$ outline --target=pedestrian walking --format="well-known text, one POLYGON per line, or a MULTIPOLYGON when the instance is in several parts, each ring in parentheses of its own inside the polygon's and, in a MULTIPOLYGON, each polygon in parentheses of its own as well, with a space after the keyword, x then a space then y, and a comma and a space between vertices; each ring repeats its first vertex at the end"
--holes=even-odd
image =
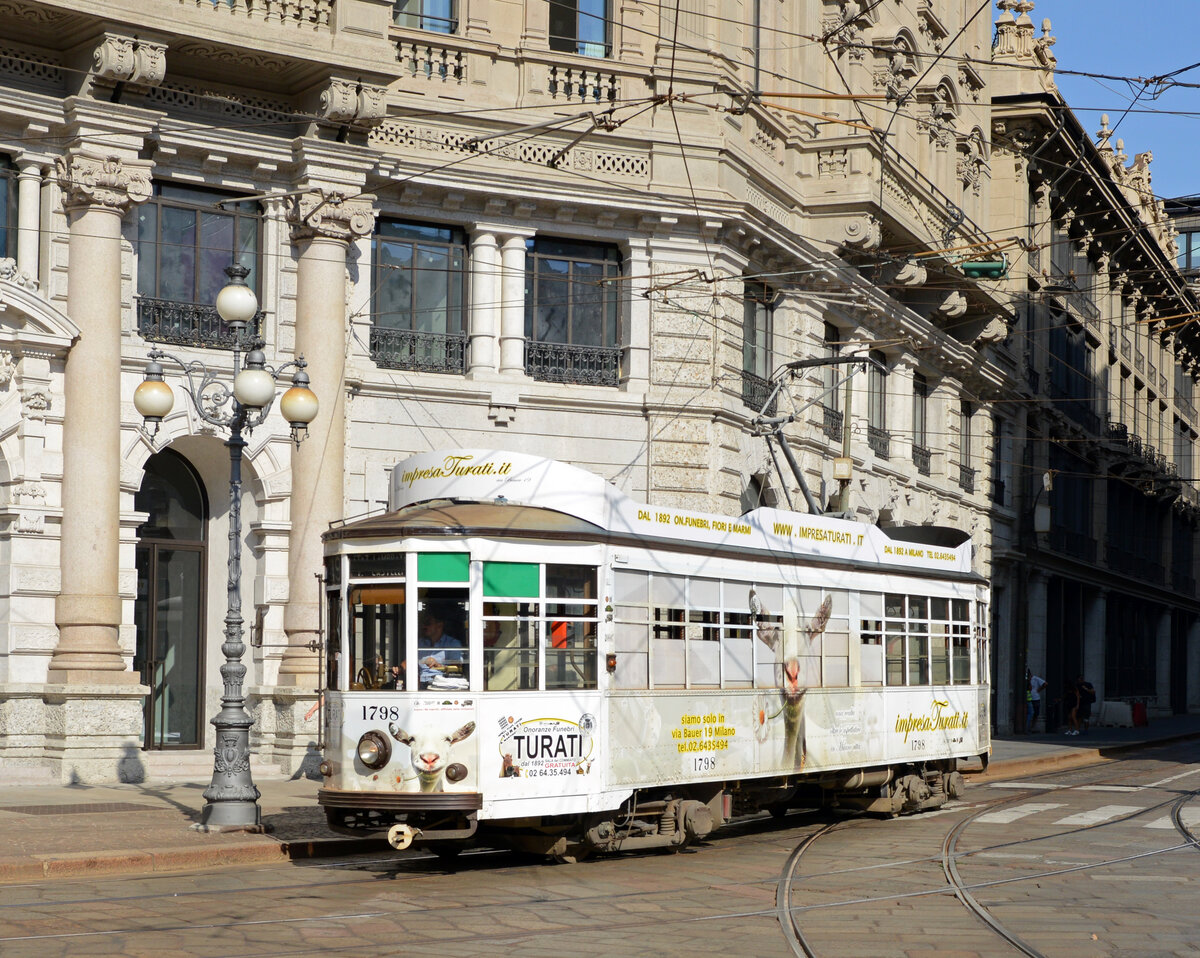
POLYGON ((1046 686, 1045 680, 1034 674, 1028 668, 1026 672, 1027 694, 1026 734, 1033 734, 1041 709, 1042 693, 1046 686))
POLYGON ((1069 681, 1065 683, 1062 698, 1062 708, 1070 727, 1064 730, 1066 735, 1076 735, 1080 734, 1079 728, 1078 709, 1079 695, 1075 683, 1069 681))
POLYGON ((1080 734, 1086 734, 1090 725, 1091 708, 1096 699, 1096 693, 1093 685, 1085 679, 1083 675, 1079 675, 1075 682, 1078 703, 1077 708, 1077 718, 1081 729, 1080 734))

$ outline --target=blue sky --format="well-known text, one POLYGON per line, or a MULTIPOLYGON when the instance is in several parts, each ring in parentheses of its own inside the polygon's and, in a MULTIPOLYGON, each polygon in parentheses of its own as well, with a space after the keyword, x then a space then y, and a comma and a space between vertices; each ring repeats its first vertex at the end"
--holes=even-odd
MULTIPOLYGON (((1040 36, 1042 19, 1050 18, 1059 68, 1120 76, 1147 77, 1161 76, 1200 61, 1200 0, 1038 0, 1030 14, 1040 36)), ((1121 116, 1141 87, 1118 81, 1058 76, 1059 89, 1085 128, 1093 134, 1100 129, 1101 113, 1109 113, 1111 127, 1119 122, 1113 139, 1124 139, 1128 157, 1149 150, 1153 153, 1152 188, 1161 197, 1200 194, 1200 66, 1175 78, 1199 86, 1195 89, 1175 87, 1153 98, 1153 90, 1143 95, 1127 116, 1121 116), (1170 116, 1147 111, 1191 111, 1193 116, 1170 116)))

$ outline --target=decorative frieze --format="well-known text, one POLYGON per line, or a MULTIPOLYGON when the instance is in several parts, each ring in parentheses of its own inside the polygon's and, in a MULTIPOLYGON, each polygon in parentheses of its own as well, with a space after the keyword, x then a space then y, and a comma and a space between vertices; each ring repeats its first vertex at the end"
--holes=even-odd
MULTIPOLYGON (((39 285, 37 280, 26 271, 19 269, 15 259, 9 258, 0 258, 0 281, 6 281, 31 291, 36 291, 39 285)), ((0 380, 1 385, 8 380, 0 380)))

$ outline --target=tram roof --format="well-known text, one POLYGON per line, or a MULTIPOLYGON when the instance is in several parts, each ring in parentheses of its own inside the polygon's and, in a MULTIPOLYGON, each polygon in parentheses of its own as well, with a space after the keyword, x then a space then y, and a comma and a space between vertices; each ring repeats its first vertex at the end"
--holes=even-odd
POLYGON ((799 514, 762 507, 737 518, 635 502, 598 475, 570 465, 515 452, 475 449, 454 449, 415 455, 392 469, 389 512, 335 526, 325 536, 327 542, 370 539, 494 537, 554 541, 598 542, 629 547, 746 557, 769 557, 776 562, 808 562, 859 569, 888 569, 910 574, 978 578, 972 571, 972 547, 962 531, 913 526, 888 530, 836 517, 799 514))
POLYGON ((428 536, 460 537, 465 535, 545 538, 580 538, 595 539, 605 535, 605 530, 586 520, 547 508, 510 503, 487 503, 445 500, 411 505, 394 511, 353 521, 332 528, 323 536, 326 540, 428 536))

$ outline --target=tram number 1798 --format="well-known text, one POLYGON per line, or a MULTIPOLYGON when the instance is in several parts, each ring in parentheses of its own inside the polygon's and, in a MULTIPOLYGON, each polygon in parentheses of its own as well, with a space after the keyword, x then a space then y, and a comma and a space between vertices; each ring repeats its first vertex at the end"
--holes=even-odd
POLYGON ((700 772, 707 772, 716 770, 717 760, 715 756, 693 756, 693 771, 700 772))
POLYGON ((911 742, 911 747, 913 751, 924 751, 926 747, 926 742, 922 739, 913 739, 911 742))

